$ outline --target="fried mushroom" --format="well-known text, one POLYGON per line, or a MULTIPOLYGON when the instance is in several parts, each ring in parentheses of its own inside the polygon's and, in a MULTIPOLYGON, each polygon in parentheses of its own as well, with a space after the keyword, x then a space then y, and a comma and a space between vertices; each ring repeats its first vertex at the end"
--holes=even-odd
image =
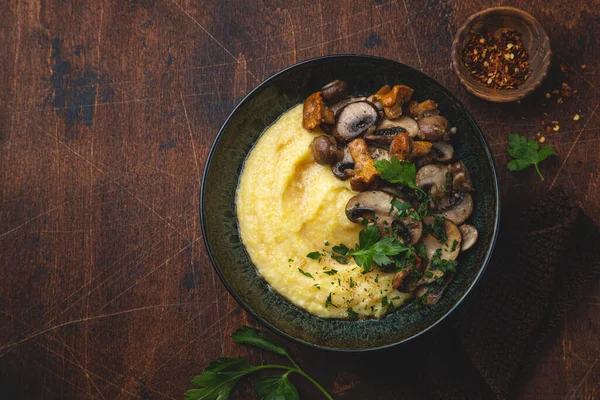
POLYGON ((380 174, 374 166, 374 161, 371 156, 367 144, 363 138, 358 138, 349 143, 348 148, 352 156, 355 165, 354 172, 354 176, 351 180, 351 188, 356 191, 366 190, 367 189, 375 184, 377 179, 380 174))
POLYGON ((333 124, 335 121, 333 112, 324 104, 321 92, 316 92, 309 96, 305 101, 303 107, 303 113, 302 126, 306 129, 312 131, 319 127, 322 123, 329 124, 333 124))
POLYGON ((347 143, 371 130, 375 130, 375 127, 379 119, 379 115, 376 107, 371 103, 367 101, 357 101, 349 104, 343 107, 337 114, 335 126, 333 130, 333 136, 340 141, 347 143))
POLYGON ((326 135, 321 135, 313 139, 310 145, 312 155, 316 162, 321 165, 332 165, 338 162, 343 156, 343 152, 337 148, 336 142, 334 138, 326 135))

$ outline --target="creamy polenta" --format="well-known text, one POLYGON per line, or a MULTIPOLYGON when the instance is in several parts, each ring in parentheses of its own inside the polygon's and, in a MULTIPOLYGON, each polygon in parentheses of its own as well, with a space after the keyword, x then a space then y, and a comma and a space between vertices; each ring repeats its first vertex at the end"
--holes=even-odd
POLYGON ((349 182, 337 179, 331 172, 330 167, 317 164, 310 153, 310 143, 320 132, 312 133, 302 127, 302 105, 298 105, 281 116, 260 138, 246 160, 237 191, 236 205, 241 237, 247 251, 259 273, 273 289, 297 306, 319 317, 332 318, 347 318, 355 312, 361 317, 381 317, 392 303, 396 308, 413 296, 409 293, 402 293, 392 288, 392 280, 395 274, 375 270, 364 274, 351 257, 346 264, 341 264, 327 255, 332 246, 342 243, 353 248, 363 226, 349 221, 345 214, 346 202, 358 192, 351 190, 349 182), (326 254, 318 260, 308 258, 307 254, 316 250, 326 254))

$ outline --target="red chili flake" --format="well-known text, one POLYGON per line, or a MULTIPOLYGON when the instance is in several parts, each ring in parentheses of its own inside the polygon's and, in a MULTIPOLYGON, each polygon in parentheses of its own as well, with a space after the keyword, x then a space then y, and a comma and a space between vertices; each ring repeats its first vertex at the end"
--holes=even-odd
POLYGON ((463 51, 463 61, 468 70, 473 74, 478 81, 494 89, 514 89, 526 81, 531 74, 529 70, 528 53, 521 40, 521 34, 513 30, 504 29, 498 37, 489 32, 482 34, 472 34, 470 39, 463 51))

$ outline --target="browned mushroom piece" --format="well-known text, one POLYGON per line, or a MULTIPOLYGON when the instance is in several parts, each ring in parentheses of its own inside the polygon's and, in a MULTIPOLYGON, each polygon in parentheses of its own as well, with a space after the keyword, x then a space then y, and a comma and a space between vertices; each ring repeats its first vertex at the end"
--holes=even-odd
POLYGON ((323 123, 328 124, 333 124, 335 120, 333 112, 324 104, 322 97, 321 92, 316 92, 309 96, 305 101, 303 107, 303 114, 302 125, 305 129, 313 131, 323 123))
POLYGON ((314 138, 311 143, 310 146, 313 157, 318 164, 325 165, 332 165, 336 163, 343 158, 343 152, 337 148, 336 140, 332 137, 323 135, 314 138))
POLYGON ((433 305, 438 303, 442 296, 445 290, 454 278, 454 274, 447 274, 444 279, 442 283, 435 283, 429 286, 419 286, 415 291, 415 296, 417 297, 426 296, 424 302, 425 305, 433 305))
POLYGON ((332 104, 341 100, 348 96, 348 86, 346 82, 340 80, 336 80, 324 86, 321 89, 322 96, 324 101, 328 104, 332 104))
POLYGON ((423 276, 419 279, 418 283, 419 285, 431 283, 442 277, 445 273, 438 269, 432 269, 432 260, 434 256, 439 254, 440 260, 454 260, 457 258, 460 251, 462 238, 456 225, 451 221, 446 219, 444 223, 447 239, 443 244, 439 239, 430 234, 422 238, 421 241, 425 247, 428 260, 429 260, 423 276))
POLYGON ((381 87, 373 97, 374 101, 380 102, 382 106, 386 117, 392 120, 398 118, 402 113, 402 106, 409 101, 414 91, 410 88, 404 85, 396 85, 391 88, 387 85, 381 87))
POLYGON ((389 131, 385 134, 394 135, 403 131, 408 133, 409 137, 414 138, 420 136, 419 128, 417 122, 413 119, 407 116, 401 116, 395 120, 383 119, 377 127, 375 132, 382 131, 389 131), (393 132, 389 132, 390 129, 393 132))
POLYGON ((432 115, 428 116, 423 116, 417 120, 420 132, 426 140, 434 142, 443 140, 447 139, 450 133, 449 130, 449 124, 448 120, 444 117, 440 115, 432 115))
POLYGON ((453 175, 453 181, 452 183, 454 190, 465 191, 473 191, 473 186, 470 174, 466 166, 463 162, 459 160, 450 166, 450 170, 453 175))
POLYGON ((400 160, 409 160, 410 157, 413 151, 413 141, 406 132, 401 132, 393 137, 390 147, 389 152, 391 156, 400 160))
POLYGON ((336 163, 331 167, 333 173, 337 178, 342 180, 346 180, 353 176, 354 176, 354 168, 355 164, 352 156, 348 147, 345 147, 342 152, 342 158, 336 163))
MULTIPOLYGON (((364 220, 376 224, 382 235, 397 237, 401 242, 413 245, 419 240, 422 234, 422 225, 421 221, 416 220, 409 214, 400 216, 392 210, 391 201, 395 198, 387 192, 378 191, 365 191, 356 195, 349 200, 346 206, 346 214, 349 220, 356 223, 360 223, 364 220)), ((398 201, 405 202, 400 197, 398 201)))
POLYGON ((468 219, 471 214, 473 210, 473 202, 471 194, 467 192, 462 192, 456 200, 457 200, 452 206, 441 212, 436 212, 436 214, 440 215, 453 222, 457 225, 461 225, 468 219))
POLYGON ((374 166, 374 161, 370 154, 368 146, 364 139, 358 138, 349 143, 348 147, 355 164, 354 175, 351 180, 351 188, 356 191, 365 190, 375 185, 377 179, 380 174, 374 166))
POLYGON ((417 171, 416 178, 416 184, 420 187, 426 190, 435 198, 440 199, 446 196, 447 186, 446 188, 447 176, 449 172, 447 165, 432 164, 424 166, 417 171))
POLYGON ((339 111, 347 105, 355 102, 367 100, 367 97, 350 97, 352 98, 347 98, 339 101, 329 106, 329 107, 335 115, 337 115, 339 111))
POLYGON ((409 273, 400 280, 400 277, 396 278, 400 272, 404 271, 404 270, 400 271, 395 275, 391 285, 394 285, 395 279, 399 286, 393 287, 402 293, 408 293, 414 291, 417 287, 417 283, 425 270, 426 264, 422 258, 414 253, 414 264, 405 269, 409 273))
POLYGON ((374 161, 381 160, 390 160, 391 156, 388 150, 383 149, 376 147, 369 147, 369 151, 371 156, 374 161))
POLYGON ((437 103, 432 100, 428 99, 420 103, 416 101, 411 101, 409 104, 409 111, 413 118, 418 119, 427 114, 432 115, 436 112, 438 107, 437 103))
POLYGON ((349 142, 361 136, 369 131, 374 131, 379 118, 378 110, 373 104, 367 101, 359 101, 348 104, 337 113, 335 126, 333 130, 333 134, 335 138, 342 142, 349 142))

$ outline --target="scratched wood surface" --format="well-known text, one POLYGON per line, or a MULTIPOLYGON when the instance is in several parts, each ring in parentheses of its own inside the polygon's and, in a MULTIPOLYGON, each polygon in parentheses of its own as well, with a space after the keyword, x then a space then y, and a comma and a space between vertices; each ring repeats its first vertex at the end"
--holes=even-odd
MULTIPOLYGON (((0 3, 0 331, 0 399, 179 399, 190 386, 190 379, 218 355, 246 355, 254 361, 274 360, 270 356, 233 345, 228 335, 240 325, 253 322, 225 290, 214 273, 203 247, 199 225, 198 198, 202 169, 215 133, 233 107, 248 91, 275 71, 304 59, 332 53, 363 53, 388 57, 422 70, 453 91, 480 124, 493 150, 505 201, 522 201, 562 184, 596 222, 600 224, 600 2, 592 0, 524 1, 510 2, 536 16, 548 31, 555 55, 551 74, 541 89, 520 104, 496 106, 470 96, 449 68, 452 36, 467 16, 494 3, 486 0, 279 1, 275 0, 129 0, 67 1, 7 0, 0 3), (541 167, 546 179, 542 183, 532 171, 508 173, 506 143, 509 132, 534 137, 539 130, 560 154, 541 167), (569 82, 579 94, 561 104, 544 94, 558 88, 561 82, 569 82), (559 120, 560 130, 545 134, 543 124, 559 120)), ((519 391, 522 399, 600 399, 600 285, 596 283, 567 317, 562 328, 519 391)), ((338 397, 350 399, 420 398, 418 392, 378 375, 366 355, 335 356, 287 342, 302 365, 338 397)), ((239 387, 238 399, 252 399, 247 381, 239 387)), ((302 385, 303 398, 317 398, 315 391, 302 385)))

